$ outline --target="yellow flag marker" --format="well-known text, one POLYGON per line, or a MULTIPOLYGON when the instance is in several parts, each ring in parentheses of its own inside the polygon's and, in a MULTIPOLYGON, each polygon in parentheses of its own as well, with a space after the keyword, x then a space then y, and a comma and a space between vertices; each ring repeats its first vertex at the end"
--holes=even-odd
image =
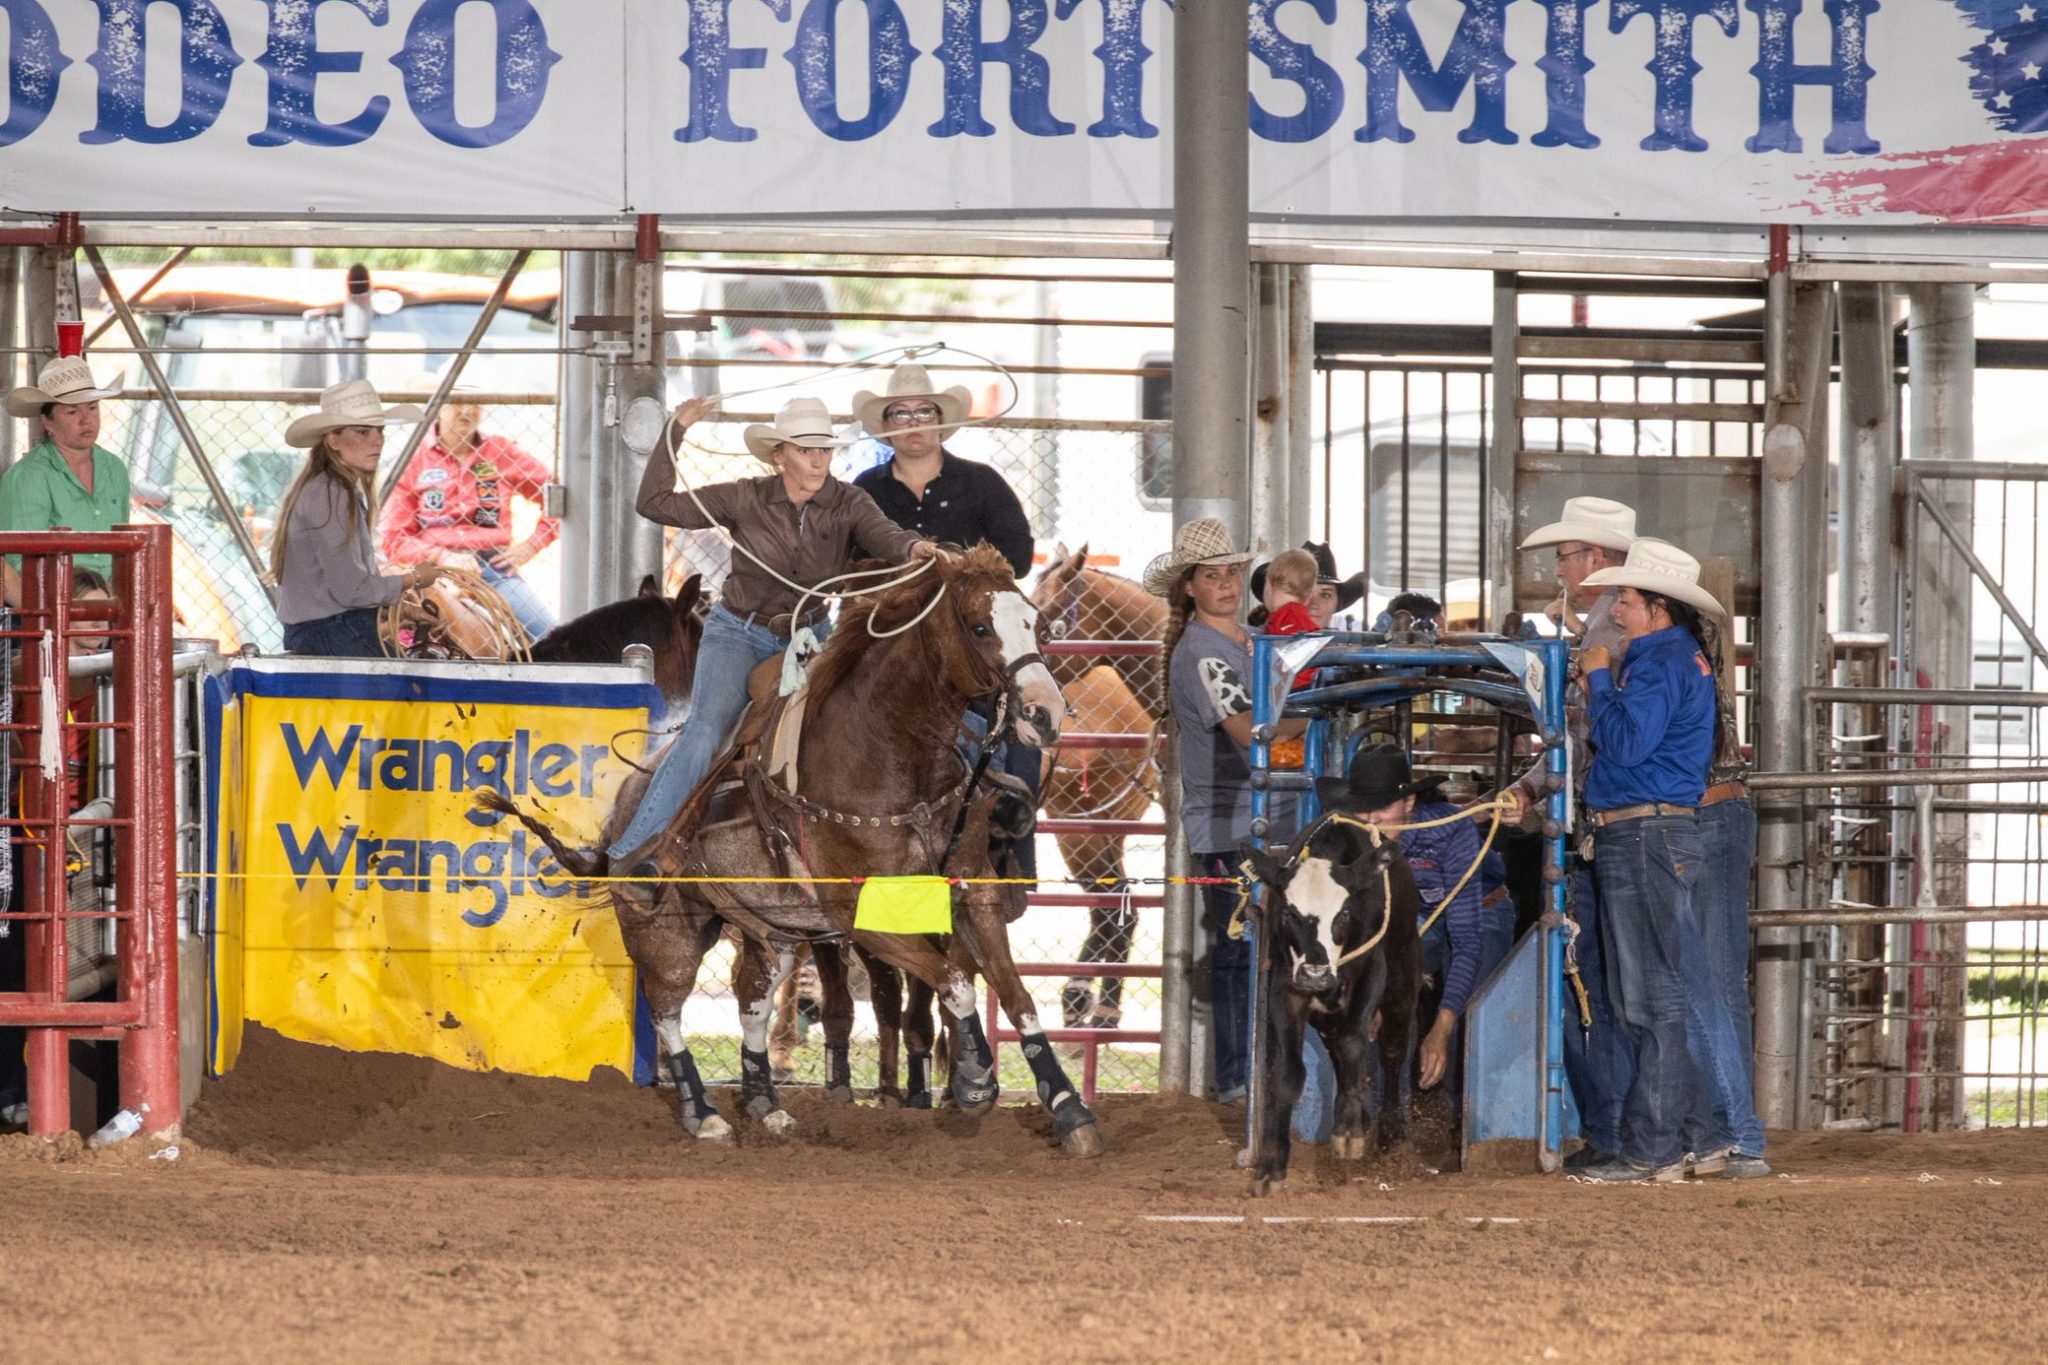
POLYGON ((862 886, 856 908, 855 928, 864 931, 901 934, 950 934, 953 930, 951 886, 947 878, 934 875, 869 877, 862 886))

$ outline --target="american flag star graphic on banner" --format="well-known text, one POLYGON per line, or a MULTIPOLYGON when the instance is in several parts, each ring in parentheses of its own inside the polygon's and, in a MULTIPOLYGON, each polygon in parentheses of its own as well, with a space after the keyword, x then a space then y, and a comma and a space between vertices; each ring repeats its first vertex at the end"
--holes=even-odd
POLYGON ((2048 0, 1953 0, 1974 25, 1986 35, 1963 59, 1972 70, 1970 84, 1972 93, 2002 131, 2028 135, 2048 129, 2048 43, 2048 0))

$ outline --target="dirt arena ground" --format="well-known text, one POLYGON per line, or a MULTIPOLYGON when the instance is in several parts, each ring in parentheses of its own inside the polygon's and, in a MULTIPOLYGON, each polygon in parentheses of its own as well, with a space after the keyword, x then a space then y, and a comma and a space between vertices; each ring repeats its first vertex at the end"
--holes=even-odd
POLYGON ((793 1145, 690 1146, 658 1097, 615 1079, 582 1086, 458 1072, 408 1058, 354 1057, 258 1035, 234 1076, 209 1086, 174 1162, 135 1144, 101 1154, 0 1138, 0 1361, 37 1363, 114 1352, 136 1360, 377 1362, 796 1359, 1325 1359, 1394 1361, 2039 1359, 2048 1320, 2048 1131, 1942 1136, 1784 1136, 1775 1142, 1776 1179, 1612 1189, 1535 1176, 1429 1175, 1411 1160, 1354 1174, 1300 1151, 1287 1193, 1254 1202, 1231 1164, 1237 1113, 1198 1102, 1110 1101, 1101 1109, 1109 1154, 1093 1164, 1064 1159, 1035 1109, 1003 1109, 985 1120, 829 1106, 813 1094, 794 1097, 803 1135, 793 1145), (1243 1221, 1153 1221, 1184 1214, 1243 1221))

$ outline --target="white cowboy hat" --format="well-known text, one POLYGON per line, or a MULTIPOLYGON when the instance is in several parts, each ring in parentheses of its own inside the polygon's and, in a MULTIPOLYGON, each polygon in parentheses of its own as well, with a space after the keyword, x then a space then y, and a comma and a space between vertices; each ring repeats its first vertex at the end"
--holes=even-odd
POLYGON ((18 417, 36 416, 45 404, 80 404, 119 396, 119 389, 102 387, 94 378, 83 357, 60 357, 47 362, 40 371, 35 385, 15 388, 7 396, 5 404, 8 413, 18 417))
POLYGON ((773 463, 773 452, 778 445, 788 443, 812 449, 837 447, 847 444, 838 437, 829 411, 821 400, 809 397, 790 399, 779 411, 774 424, 751 424, 744 430, 743 438, 750 453, 764 462, 773 463))
POLYGON ((1683 602, 1718 619, 1727 617, 1726 608, 1698 582, 1701 566, 1696 558, 1674 545, 1651 537, 1636 539, 1623 565, 1600 569, 1588 575, 1584 581, 1587 586, 1608 587, 1630 587, 1683 602))
POLYGON ((1143 586, 1150 595, 1165 597, 1172 591, 1174 581, 1183 570, 1196 565, 1242 564, 1250 560, 1253 554, 1237 552, 1232 542, 1229 531, 1218 518, 1201 518, 1185 524, 1176 530, 1173 551, 1155 558, 1143 573, 1143 586))
POLYGON ((1571 542, 1577 542, 1625 552, 1637 541, 1635 510, 1621 503, 1600 497, 1583 496, 1567 499, 1560 520, 1539 528, 1521 542, 1521 548, 1529 549, 1571 542))
POLYGON ((287 445, 303 449, 316 445, 323 434, 346 426, 382 426, 400 422, 418 422, 424 418, 424 412, 413 403, 385 407, 368 380, 350 380, 332 385, 323 391, 318 409, 297 419, 288 427, 284 438, 287 445))
POLYGON ((925 367, 914 363, 897 365, 891 372, 886 392, 880 395, 864 390, 857 393, 853 401, 854 415, 866 431, 879 438, 886 439, 889 429, 884 419, 885 408, 896 402, 920 398, 931 400, 940 410, 940 425, 951 427, 963 422, 969 414, 972 397, 967 387, 956 385, 942 391, 936 389, 925 367))

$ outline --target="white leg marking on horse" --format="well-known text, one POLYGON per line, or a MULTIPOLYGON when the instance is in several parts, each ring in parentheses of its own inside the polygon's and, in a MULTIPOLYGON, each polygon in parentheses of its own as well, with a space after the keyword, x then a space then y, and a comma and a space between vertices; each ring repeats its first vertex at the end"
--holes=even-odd
POLYGON ((1041 1034, 1043 1030, 1039 1020, 1035 1013, 1026 1011, 1017 1020, 1019 1032, 1026 1035, 1041 1034))
POLYGON ((975 1013, 975 998, 971 982, 958 972, 949 972, 946 983, 940 994, 941 1000, 948 1012, 956 1019, 964 1019, 975 1013))
POLYGON ((674 1016, 654 1021, 657 1037, 668 1054, 672 1056, 679 1055, 685 1050, 685 1037, 682 1025, 682 1015, 679 1010, 674 1016))

